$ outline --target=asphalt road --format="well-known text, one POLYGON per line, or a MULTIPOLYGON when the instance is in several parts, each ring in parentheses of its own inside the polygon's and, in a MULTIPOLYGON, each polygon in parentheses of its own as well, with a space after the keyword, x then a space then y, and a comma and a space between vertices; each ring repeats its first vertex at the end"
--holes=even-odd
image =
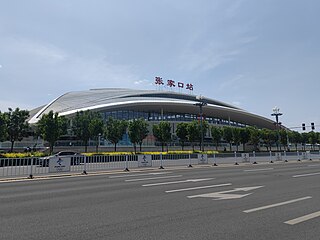
POLYGON ((0 182, 0 239, 54 239, 65 240, 78 239, 192 239, 229 239, 300 239, 320 239, 320 161, 308 161, 300 163, 263 164, 240 166, 165 169, 161 170, 107 174, 92 176, 69 177, 16 182, 0 182))

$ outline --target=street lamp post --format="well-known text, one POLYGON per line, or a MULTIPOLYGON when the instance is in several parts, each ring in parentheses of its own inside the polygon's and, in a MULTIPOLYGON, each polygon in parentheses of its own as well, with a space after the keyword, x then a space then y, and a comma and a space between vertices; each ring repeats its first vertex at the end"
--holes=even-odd
POLYGON ((198 95, 200 96, 196 96, 196 98, 199 102, 194 105, 199 106, 200 114, 200 126, 201 136, 201 140, 200 147, 201 151, 204 151, 204 147, 203 143, 204 139, 203 128, 203 106, 207 105, 207 104, 202 95, 198 95))
POLYGON ((281 110, 277 107, 274 107, 273 110, 273 114, 272 112, 271 116, 275 116, 276 120, 276 124, 277 138, 277 150, 279 150, 279 142, 280 140, 279 127, 281 123, 280 121, 279 123, 279 116, 284 115, 279 111, 281 110))

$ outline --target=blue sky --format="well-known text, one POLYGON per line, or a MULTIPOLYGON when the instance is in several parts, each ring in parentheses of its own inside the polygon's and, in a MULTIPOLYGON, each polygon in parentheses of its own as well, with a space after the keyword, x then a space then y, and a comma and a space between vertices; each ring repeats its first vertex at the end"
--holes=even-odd
POLYGON ((19 107, 23 109, 31 109, 49 102, 65 92, 95 88, 120 87, 142 89, 155 89, 154 76, 160 76, 165 80, 169 79, 194 84, 194 93, 236 105, 248 111, 270 118, 273 106, 278 106, 283 113, 281 120, 288 127, 300 126, 303 121, 308 125, 313 122, 320 127, 320 116, 318 104, 320 64, 320 1, 312 0, 299 1, 295 0, 137 0, 70 0, 66 1, 48 0, 1 0, 0 5, 0 80, 1 85, 0 110, 5 112, 8 107, 19 107))

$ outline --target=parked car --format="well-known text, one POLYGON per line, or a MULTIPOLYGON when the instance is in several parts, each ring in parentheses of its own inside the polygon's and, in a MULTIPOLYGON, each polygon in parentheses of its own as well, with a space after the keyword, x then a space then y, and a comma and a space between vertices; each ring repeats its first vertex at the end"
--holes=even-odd
POLYGON ((71 151, 61 151, 57 153, 56 154, 40 158, 39 157, 39 161, 38 165, 42 167, 47 167, 49 166, 49 162, 50 158, 57 157, 61 157, 68 156, 75 157, 77 158, 72 158, 71 165, 80 165, 81 163, 81 157, 83 157, 83 155, 77 152, 71 151))

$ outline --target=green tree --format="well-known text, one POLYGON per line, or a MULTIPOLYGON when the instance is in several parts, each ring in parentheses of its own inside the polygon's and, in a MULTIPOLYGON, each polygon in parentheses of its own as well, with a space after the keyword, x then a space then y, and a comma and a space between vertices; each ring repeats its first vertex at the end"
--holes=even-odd
POLYGON ((228 142, 229 144, 229 150, 232 151, 232 147, 233 135, 233 127, 226 126, 224 127, 223 128, 223 136, 224 140, 228 142))
POLYGON ((284 147, 288 148, 288 138, 287 131, 283 129, 281 129, 280 131, 279 129, 280 143, 281 144, 280 146, 280 150, 281 150, 281 145, 283 145, 284 147))
POLYGON ((7 122, 6 115, 0 111, 0 142, 5 140, 6 138, 7 140, 7 122))
MULTIPOLYGON (((168 143, 171 139, 171 128, 170 123, 165 121, 162 121, 158 124, 153 125, 153 134, 157 140, 161 143, 162 149, 163 152, 164 150, 164 145, 168 143)), ((167 146, 167 150, 168 152, 168 148, 167 146)))
POLYGON ((110 117, 107 121, 106 127, 105 130, 105 135, 108 140, 112 143, 114 144, 114 149, 116 152, 117 148, 116 149, 118 142, 122 139, 124 134, 126 133, 127 125, 128 125, 126 121, 122 120, 114 119, 110 117))
POLYGON ((202 137, 203 135, 203 140, 206 135, 208 128, 209 130, 209 125, 207 121, 202 121, 202 125, 201 127, 201 122, 198 122, 199 126, 200 135, 199 137, 200 141, 199 140, 200 146, 200 150, 203 151, 204 149, 204 143, 201 142, 202 141, 202 137), (202 150, 201 148, 201 144, 203 148, 202 150), (202 127, 202 131, 201 133, 201 129, 202 127))
POLYGON ((92 112, 88 111, 83 111, 77 112, 75 117, 72 120, 72 129, 75 136, 82 141, 85 147, 85 152, 87 152, 87 149, 89 141, 93 136, 92 131, 92 124, 91 122, 97 117, 96 113, 92 112))
POLYGON ((312 131, 308 133, 308 143, 311 144, 312 148, 312 150, 315 150, 315 144, 317 143, 318 139, 318 138, 317 134, 313 131, 312 131))
POLYGON ((250 132, 249 128, 245 127, 247 128, 241 128, 240 131, 240 141, 243 145, 243 151, 245 151, 245 146, 250 140, 250 132))
POLYGON ((134 120, 129 122, 128 129, 128 133, 130 140, 132 143, 133 144, 135 153, 136 153, 136 145, 139 144, 140 146, 140 151, 142 151, 142 145, 143 141, 147 136, 149 131, 148 130, 148 123, 142 118, 138 119, 134 119, 134 120))
POLYGON ((187 130, 188 132, 188 141, 191 143, 193 151, 194 151, 194 146, 196 142, 200 142, 200 135, 201 133, 199 123, 197 121, 193 121, 189 123, 188 124, 187 130))
POLYGON ((216 150, 218 150, 218 146, 221 141, 223 135, 222 131, 220 127, 215 127, 214 125, 211 129, 212 140, 215 144, 216 150))
POLYGON ((48 114, 44 114, 40 120, 38 122, 36 126, 37 130, 36 131, 43 139, 49 143, 50 148, 50 154, 52 154, 54 145, 57 140, 63 135, 66 133, 67 129, 67 120, 66 118, 62 116, 58 116, 58 113, 54 113, 51 110, 48 114))
POLYGON ((249 128, 250 130, 250 141, 254 146, 254 150, 257 150, 258 149, 258 145, 260 141, 260 130, 255 127, 251 127, 249 128))
POLYGON ((241 142, 241 135, 240 128, 233 128, 233 141, 236 145, 236 151, 238 151, 240 142, 241 142))
POLYGON ((104 132, 104 122, 101 116, 98 112, 91 112, 91 115, 89 125, 89 130, 90 138, 95 140, 96 146, 96 152, 98 152, 100 137, 104 132))
POLYGON ((301 140, 300 138, 303 148, 303 150, 306 150, 306 144, 308 141, 308 137, 309 139, 308 134, 309 133, 304 132, 302 133, 301 134, 301 140))
POLYGON ((301 134, 299 132, 295 131, 291 131, 287 134, 289 134, 289 138, 290 142, 294 144, 295 146, 295 150, 298 151, 298 144, 301 143, 301 134))
POLYGON ((276 142, 277 138, 277 132, 273 130, 267 129, 262 129, 260 132, 260 136, 263 142, 266 144, 268 152, 270 150, 271 152, 272 144, 274 144, 276 142))
POLYGON ((178 123, 177 125, 176 134, 178 137, 181 144, 182 150, 184 150, 184 145, 187 140, 188 142, 188 123, 181 122, 183 123, 178 123))
POLYGON ((10 108, 9 107, 9 111, 5 113, 5 117, 7 122, 7 140, 11 142, 11 146, 10 150, 12 153, 14 144, 15 141, 20 141, 24 138, 22 137, 28 137, 29 125, 26 120, 28 119, 29 115, 29 111, 25 110, 21 110, 17 107, 14 111, 10 108))

